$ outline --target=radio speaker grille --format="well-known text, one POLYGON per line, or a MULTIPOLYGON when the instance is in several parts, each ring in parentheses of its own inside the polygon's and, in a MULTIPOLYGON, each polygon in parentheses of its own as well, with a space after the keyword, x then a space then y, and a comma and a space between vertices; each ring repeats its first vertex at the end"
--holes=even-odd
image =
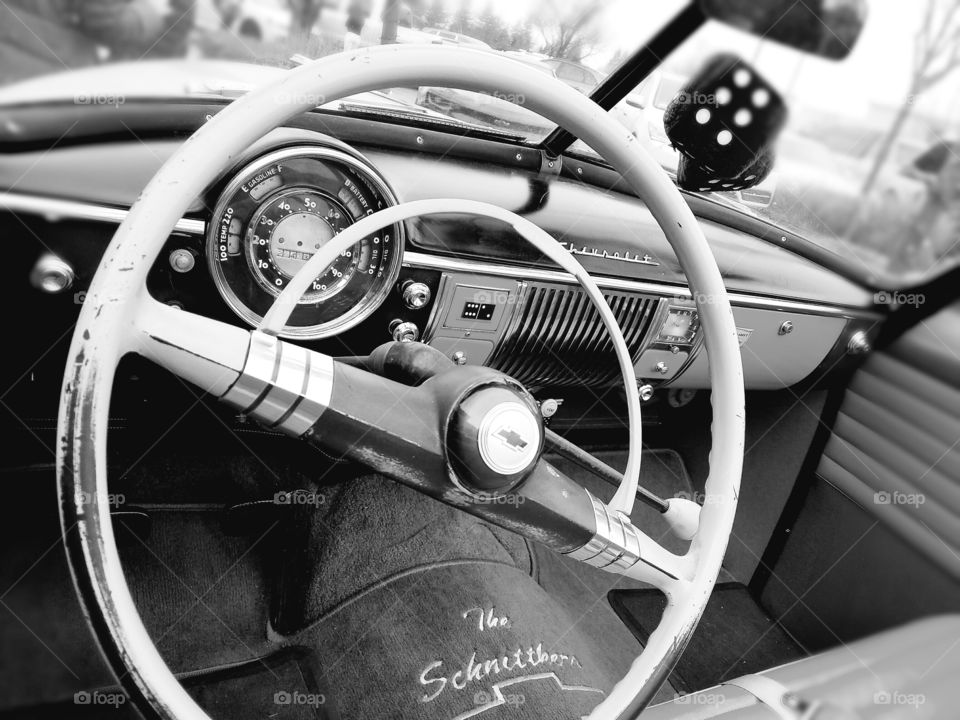
MULTIPOLYGON (((575 286, 531 283, 521 297, 521 304, 487 365, 501 371, 528 386, 562 386, 605 385, 619 380, 620 373, 612 343, 598 313, 581 287, 575 286)), ((635 361, 643 349, 659 302, 658 298, 631 293, 604 293, 635 361)))

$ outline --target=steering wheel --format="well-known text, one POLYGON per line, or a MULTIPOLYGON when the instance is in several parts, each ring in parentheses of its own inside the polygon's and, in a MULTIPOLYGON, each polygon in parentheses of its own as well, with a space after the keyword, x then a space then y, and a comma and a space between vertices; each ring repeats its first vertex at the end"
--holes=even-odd
POLYGON ((111 391, 117 364, 126 353, 141 354, 272 427, 347 456, 405 484, 589 564, 656 585, 669 600, 660 622, 626 675, 591 714, 592 718, 633 718, 642 711, 678 660, 701 616, 719 572, 734 519, 742 465, 744 434, 744 389, 737 334, 723 282, 704 235, 676 187, 631 134, 581 93, 528 67, 495 54, 442 46, 391 46, 341 53, 289 71, 280 82, 257 90, 232 103, 191 136, 155 175, 115 234, 92 281, 73 336, 65 374, 59 417, 58 475, 62 523, 70 566, 82 602, 108 663, 143 713, 169 720, 207 717, 169 670, 144 628, 126 583, 114 539, 107 494, 106 437, 111 391), (692 522, 681 502, 671 520, 678 534, 693 537, 684 556, 668 552, 628 520, 639 477, 640 409, 633 368, 623 337, 597 286, 583 268, 542 229, 504 209, 467 201, 429 201, 392 207, 358 222, 330 241, 303 268, 257 330, 249 331, 161 304, 147 293, 146 279, 170 232, 189 206, 251 144, 287 120, 318 105, 360 92, 403 85, 438 85, 478 91, 509 87, 534 111, 574 133, 607 159, 647 204, 676 253, 696 301, 710 363, 713 415, 707 501, 692 522), (630 458, 624 480, 610 504, 603 503, 542 459, 543 427, 531 395, 514 380, 487 368, 460 367, 411 388, 276 338, 302 288, 338 253, 372 230, 418 214, 442 211, 472 212, 498 218, 513 227, 579 280, 598 309, 614 341, 629 400, 630 458), (522 437, 520 452, 506 453, 491 438, 508 426, 522 437), (382 397, 394 397, 403 411, 384 412, 382 397), (524 502, 490 502, 510 493, 523 496, 524 502), (411 412, 426 421, 411 424, 411 412))

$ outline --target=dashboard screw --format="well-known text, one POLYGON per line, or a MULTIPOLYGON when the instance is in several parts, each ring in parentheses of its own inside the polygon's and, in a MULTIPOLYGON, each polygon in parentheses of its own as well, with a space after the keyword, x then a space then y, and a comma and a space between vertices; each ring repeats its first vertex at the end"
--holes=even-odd
POLYGON ((418 145, 423 145, 424 143, 424 138, 421 136, 417 136, 416 141, 418 145))
POLYGON ((466 354, 462 351, 455 351, 451 357, 455 364, 459 366, 465 365, 467 362, 467 358, 466 354))
POLYGON ((662 361, 658 361, 654 367, 654 369, 657 373, 665 375, 669 372, 669 368, 667 364, 662 361))
POLYGON ((652 386, 648 384, 638 386, 638 391, 639 397, 642 402, 647 402, 652 399, 654 394, 654 390, 652 386))
POLYGON ((788 320, 783 322, 780 326, 778 330, 778 335, 782 335, 781 336, 789 334, 793 331, 794 327, 793 322, 788 320))
POLYGON ((515 157, 517 161, 521 161, 522 159, 522 155, 521 153, 517 153, 515 157))

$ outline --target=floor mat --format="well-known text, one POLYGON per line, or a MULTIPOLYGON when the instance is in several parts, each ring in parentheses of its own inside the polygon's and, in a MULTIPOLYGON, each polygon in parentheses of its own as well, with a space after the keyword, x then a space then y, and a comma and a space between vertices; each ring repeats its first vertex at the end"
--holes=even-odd
POLYGON ((483 720, 578 720, 598 704, 627 669, 636 652, 636 641, 624 631, 599 644, 590 627, 551 598, 522 570, 495 562, 470 562, 441 565, 408 573, 361 594, 327 613, 317 624, 294 639, 299 645, 314 647, 324 674, 319 680, 336 689, 336 707, 342 718, 416 718, 439 720, 468 717, 483 720))
MULTIPOLYGON (((678 691, 687 693, 713 686, 727 680, 799 659, 807 654, 757 603, 744 585, 737 583, 724 583, 716 585, 699 625, 670 678, 670 682, 678 691)), ((641 643, 645 643, 658 622, 665 606, 665 598, 658 590, 614 590, 609 595, 611 606, 641 643)))

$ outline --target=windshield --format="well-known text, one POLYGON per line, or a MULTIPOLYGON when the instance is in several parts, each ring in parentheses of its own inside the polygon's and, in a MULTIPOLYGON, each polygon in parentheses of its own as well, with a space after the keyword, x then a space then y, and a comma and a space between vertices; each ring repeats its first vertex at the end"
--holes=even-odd
MULTIPOLYGON (((849 58, 839 62, 815 58, 710 21, 672 53, 610 113, 632 131, 669 173, 676 172, 679 157, 663 130, 663 113, 690 77, 716 52, 733 51, 750 63, 783 94, 791 113, 779 140, 773 173, 756 188, 707 196, 739 212, 766 220, 861 264, 866 272, 921 277, 960 257, 960 139, 954 127, 960 115, 959 3, 943 0, 896 3, 871 0, 866 28, 849 58)), ((505 55, 589 95, 599 83, 687 4, 681 0, 481 0, 175 0, 1 0, 0 5, 0 84, 7 85, 68 70, 120 62, 166 59, 215 59, 282 67, 343 50, 383 42, 449 44, 505 55)), ((506 88, 481 93, 423 86, 391 89, 351 100, 350 110, 414 115, 423 121, 480 127, 516 142, 539 143, 555 127, 524 107, 524 99, 506 88)), ((238 93, 261 80, 258 74, 235 73, 238 93)), ((140 91, 160 93, 153 73, 140 91)), ((570 152, 592 154, 578 141, 570 152)), ((107 86, 102 97, 122 100, 107 86)), ((329 109, 348 109, 336 102, 329 109)))

